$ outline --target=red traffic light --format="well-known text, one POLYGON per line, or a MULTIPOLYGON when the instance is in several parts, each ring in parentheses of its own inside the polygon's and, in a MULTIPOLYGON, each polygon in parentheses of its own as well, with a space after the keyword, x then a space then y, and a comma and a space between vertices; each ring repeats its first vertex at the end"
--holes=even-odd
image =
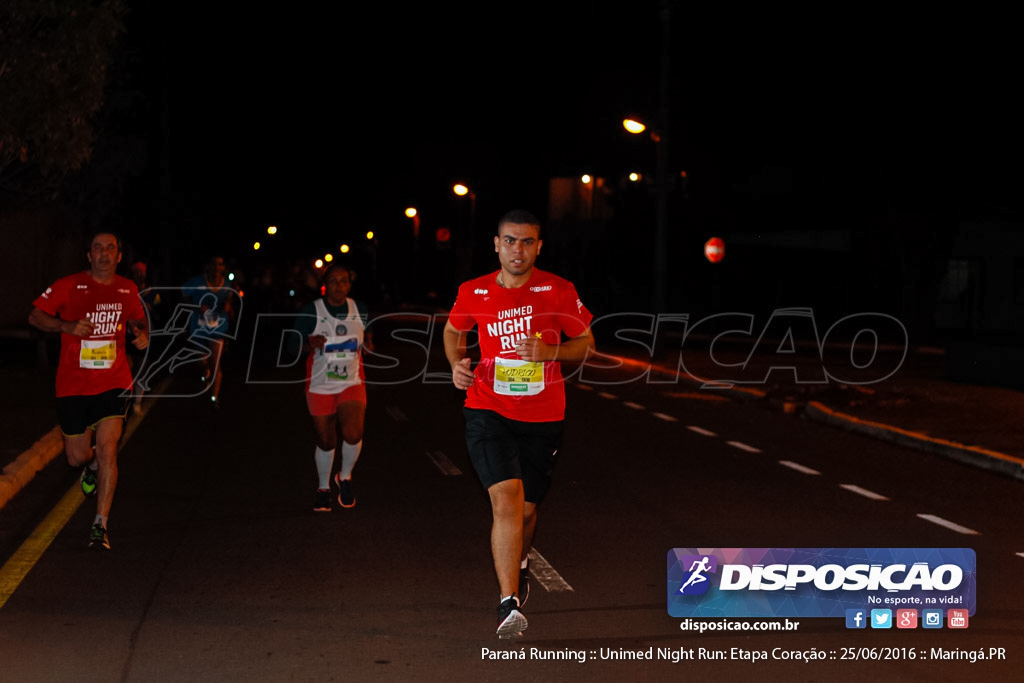
POLYGON ((713 237, 704 244, 704 253, 707 259, 712 263, 718 263, 724 258, 725 246, 723 239, 717 237, 713 237))

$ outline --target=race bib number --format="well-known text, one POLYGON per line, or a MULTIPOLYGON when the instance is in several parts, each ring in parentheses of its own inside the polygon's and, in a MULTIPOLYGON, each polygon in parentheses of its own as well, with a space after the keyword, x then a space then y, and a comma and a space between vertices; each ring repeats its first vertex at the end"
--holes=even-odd
POLYGON ((495 362, 494 390, 496 394, 514 396, 526 396, 538 394, 544 390, 544 371, 542 362, 532 361, 515 360, 496 357, 495 362))
POLYGON ((355 363, 358 359, 359 339, 353 335, 343 337, 329 337, 323 350, 326 367, 323 377, 324 384, 329 384, 341 382, 358 382, 355 363))
POLYGON ((88 369, 107 369, 113 367, 116 357, 116 342, 113 340, 82 340, 80 351, 80 367, 88 369))

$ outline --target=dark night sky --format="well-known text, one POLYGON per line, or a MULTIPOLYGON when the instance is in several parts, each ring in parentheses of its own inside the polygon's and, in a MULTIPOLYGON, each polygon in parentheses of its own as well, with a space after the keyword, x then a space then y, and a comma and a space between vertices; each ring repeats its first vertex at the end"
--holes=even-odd
POLYGON ((620 107, 653 107, 657 74, 658 23, 653 4, 615 23, 592 15, 593 9, 577 3, 553 9, 527 3, 510 11, 482 14, 472 5, 400 11, 392 5, 318 17, 278 12, 237 23, 237 17, 219 17, 199 28, 182 29, 193 38, 172 42, 172 124, 192 139, 178 141, 189 160, 198 158, 210 181, 242 196, 268 196, 281 212, 299 210, 296 204, 311 203, 345 217, 375 212, 367 203, 400 205, 446 195, 450 182, 460 177, 498 196, 526 192, 558 165, 587 163, 603 152, 586 147, 614 144, 620 137, 620 107), (637 39, 647 34, 646 46, 637 39))
MULTIPOLYGON (((129 23, 135 39, 142 38, 150 65, 164 64, 169 96, 174 187, 210 222, 241 232, 271 222, 298 224, 311 235, 338 225, 385 224, 410 203, 424 207, 424 221, 456 211, 448 188, 460 178, 477 189, 479 217, 488 222, 510 207, 526 206, 544 214, 547 177, 591 170, 610 175, 653 160, 653 152, 621 131, 620 120, 628 112, 652 113, 657 105, 661 31, 656 0, 641 0, 617 6, 577 2, 522 2, 494 8, 476 3, 422 3, 411 10, 391 3, 318 12, 286 3, 233 14, 178 3, 129 23)), ((873 14, 859 6, 860 15, 832 14, 713 14, 674 2, 671 57, 671 166, 688 169, 693 187, 720 198, 765 165, 792 169, 794 215, 849 214, 897 204, 928 211, 956 211, 959 200, 1009 202, 1018 196, 1019 108, 1012 94, 1020 55, 1006 17, 873 14)))

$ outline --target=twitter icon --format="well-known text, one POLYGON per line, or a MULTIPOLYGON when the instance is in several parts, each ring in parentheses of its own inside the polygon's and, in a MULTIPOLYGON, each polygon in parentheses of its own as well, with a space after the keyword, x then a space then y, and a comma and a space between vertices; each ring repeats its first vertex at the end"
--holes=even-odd
POLYGON ((889 609, 871 609, 871 627, 877 629, 888 629, 892 628, 892 611, 889 609))

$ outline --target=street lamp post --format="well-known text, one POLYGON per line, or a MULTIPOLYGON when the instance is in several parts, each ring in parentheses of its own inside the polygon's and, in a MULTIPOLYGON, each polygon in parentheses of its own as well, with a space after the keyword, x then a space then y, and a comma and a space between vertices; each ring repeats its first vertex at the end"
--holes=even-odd
MULTIPOLYGON (((668 196, 668 138, 669 116, 669 72, 671 0, 661 0, 659 7, 659 18, 662 30, 662 45, 659 86, 659 104, 656 124, 649 133, 656 149, 656 214, 654 244, 653 285, 653 307, 655 313, 665 312, 667 300, 666 255, 667 250, 668 196)), ((634 134, 642 133, 647 127, 639 121, 627 119, 622 122, 627 131, 634 134)))
POLYGON ((471 271, 474 256, 475 244, 474 234, 475 230, 476 200, 476 194, 464 184, 459 183, 454 185, 452 189, 455 194, 461 197, 468 196, 470 204, 470 216, 468 234, 464 250, 460 248, 461 257, 464 262, 463 268, 467 273, 471 271))
POLYGON ((625 119, 622 126, 631 134, 640 134, 646 131, 655 145, 656 161, 655 183, 656 205, 655 231, 654 235, 653 292, 652 305, 655 313, 665 312, 667 283, 666 265, 668 209, 667 200, 668 195, 667 178, 668 157, 667 152, 667 136, 663 128, 650 129, 643 123, 634 119, 625 119))
POLYGON ((471 243, 472 241, 472 232, 475 225, 476 201, 476 194, 466 186, 462 184, 457 184, 453 186, 453 192, 459 196, 468 196, 470 201, 470 229, 471 243))
POLYGON ((417 252, 420 233, 420 217, 417 209, 413 207, 410 207, 405 210, 405 215, 413 221, 413 250, 417 252))

